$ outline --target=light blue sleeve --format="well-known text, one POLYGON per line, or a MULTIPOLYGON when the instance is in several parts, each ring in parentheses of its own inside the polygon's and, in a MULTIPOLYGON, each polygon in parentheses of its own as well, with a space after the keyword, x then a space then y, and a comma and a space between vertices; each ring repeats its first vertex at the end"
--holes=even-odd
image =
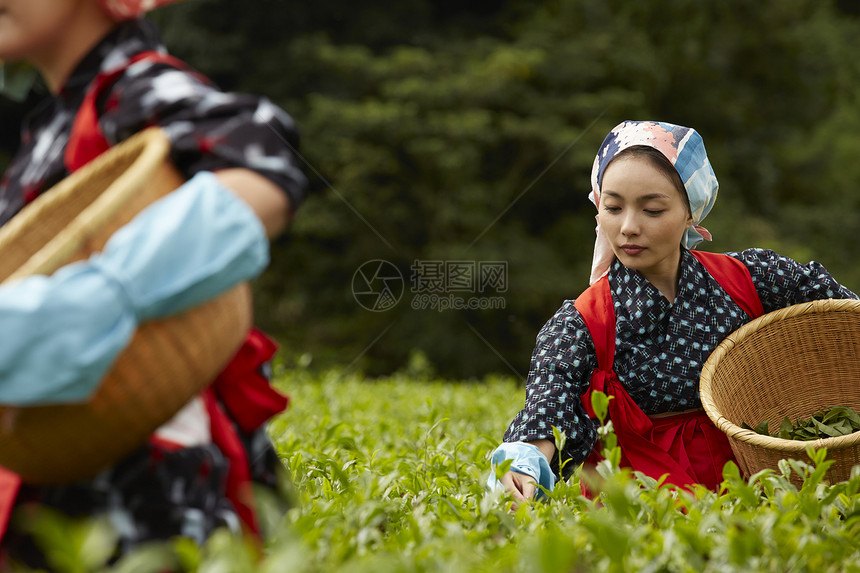
POLYGON ((150 205, 111 237, 103 250, 85 261, 69 264, 50 276, 31 276, 0 287, 0 404, 29 405, 84 401, 92 393, 122 350, 129 344, 139 322, 168 316, 204 302, 259 274, 268 263, 268 241, 261 223, 248 206, 220 183, 213 173, 201 172, 175 191, 150 205))
MULTIPOLYGON (((491 457, 491 465, 495 466, 508 459, 512 459, 511 470, 531 476, 537 483, 548 491, 552 491, 556 478, 546 457, 537 447, 532 444, 524 442, 505 442, 496 448, 491 457)), ((487 484, 488 489, 503 488, 502 484, 496 479, 495 473, 491 472, 487 484)), ((540 500, 544 493, 537 488, 535 497, 540 500)))

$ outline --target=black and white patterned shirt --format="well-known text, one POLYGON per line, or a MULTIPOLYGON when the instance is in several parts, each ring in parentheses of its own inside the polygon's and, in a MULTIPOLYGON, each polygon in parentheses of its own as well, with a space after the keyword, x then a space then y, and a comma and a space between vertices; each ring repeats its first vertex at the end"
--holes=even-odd
MULTIPOLYGON (((616 258, 609 272, 609 280, 616 317, 616 346, 614 370, 636 404, 648 415, 700 408, 699 381, 702 366, 716 346, 730 333, 751 320, 690 252, 682 248, 681 272, 675 301, 671 303, 639 273, 624 266, 616 258)), ((567 440, 561 459, 571 458, 575 464, 581 463, 591 451, 596 440, 596 428, 581 405, 581 397, 589 387, 591 375, 597 364, 594 345, 583 318, 568 299, 538 333, 527 382, 525 407, 513 420, 503 437, 505 442, 553 439, 552 426, 565 433, 567 440)), ((765 312, 823 298, 858 298, 854 293, 838 284, 822 265, 813 261, 805 266, 768 250, 752 249, 729 255, 743 262, 749 271, 765 312)))
MULTIPOLYGON (((290 116, 265 98, 250 95, 225 93, 188 72, 160 63, 140 61, 127 68, 99 106, 99 122, 109 143, 113 145, 152 125, 163 127, 171 141, 171 159, 186 179, 200 171, 234 167, 248 168, 270 179, 287 194, 293 211, 305 197, 306 179, 298 167, 293 150, 298 149, 298 136, 290 116)), ((0 181, 0 225, 4 224, 27 203, 68 175, 63 159, 74 119, 89 85, 99 72, 120 68, 132 56, 145 51, 165 51, 154 28, 143 19, 121 23, 87 55, 75 69, 58 94, 43 101, 25 120, 22 128, 21 147, 0 181)))

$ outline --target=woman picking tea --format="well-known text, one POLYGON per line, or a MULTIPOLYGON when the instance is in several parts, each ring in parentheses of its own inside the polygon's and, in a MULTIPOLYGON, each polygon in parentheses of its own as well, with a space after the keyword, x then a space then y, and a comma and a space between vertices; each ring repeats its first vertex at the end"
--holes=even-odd
POLYGON ((567 300, 539 332, 527 381, 525 406, 514 418, 492 458, 494 465, 511 458, 511 470, 498 481, 491 477, 491 483, 512 493, 516 504, 536 495, 536 484, 552 489, 561 460, 573 460, 565 466, 565 474, 587 460, 596 461, 597 426, 590 404, 590 392, 600 391, 612 396, 608 408, 621 452, 621 464, 657 479, 668 473, 667 482, 679 486, 702 484, 711 489, 719 488, 724 464, 734 458, 725 435, 714 426, 703 411, 698 392, 702 366, 716 346, 730 333, 763 313, 807 301, 829 298, 858 298, 815 262, 804 265, 768 250, 754 249, 723 255, 690 250, 711 235, 700 225, 716 201, 718 184, 699 134, 691 128, 661 122, 625 121, 608 133, 593 163, 590 199, 598 209, 597 233, 589 288, 575 300, 567 300), (553 426, 566 436, 564 450, 559 452, 553 436, 553 426))

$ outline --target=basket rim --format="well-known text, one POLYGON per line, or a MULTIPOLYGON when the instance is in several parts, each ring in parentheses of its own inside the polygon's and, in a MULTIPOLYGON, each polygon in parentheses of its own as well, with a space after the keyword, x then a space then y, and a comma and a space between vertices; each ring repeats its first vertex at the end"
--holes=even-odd
POLYGON ((712 387, 713 377, 719 364, 733 348, 755 332, 781 320, 811 314, 841 312, 857 314, 860 319, 860 300, 848 299, 823 299, 794 305, 773 311, 753 320, 731 333, 715 348, 702 367, 699 390, 701 402, 706 413, 713 423, 731 438, 756 446, 788 453, 804 453, 809 446, 816 449, 841 450, 860 444, 860 430, 844 436, 830 437, 807 441, 783 439, 759 434, 752 430, 742 428, 724 417, 715 404, 712 387))
POLYGON ((42 211, 53 203, 65 200, 79 187, 122 154, 127 153, 130 145, 136 145, 140 151, 128 168, 118 177, 95 199, 87 206, 64 228, 60 230, 22 265, 7 277, 4 283, 32 275, 48 275, 63 266, 93 230, 102 226, 128 201, 133 197, 146 182, 146 176, 170 154, 170 142, 165 132, 160 127, 151 127, 129 138, 124 146, 115 146, 93 160, 83 169, 79 169, 60 182, 47 193, 40 195, 28 208, 11 220, 9 224, 26 225, 39 220, 42 211))

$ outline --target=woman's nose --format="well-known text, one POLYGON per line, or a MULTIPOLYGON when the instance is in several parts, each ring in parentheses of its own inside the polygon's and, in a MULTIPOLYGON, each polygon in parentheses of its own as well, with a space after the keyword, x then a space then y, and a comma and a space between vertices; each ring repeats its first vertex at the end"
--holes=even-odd
POLYGON ((634 213, 629 213, 629 212, 623 216, 621 228, 621 233, 626 236, 631 236, 638 235, 638 227, 639 229, 638 219, 634 213))

